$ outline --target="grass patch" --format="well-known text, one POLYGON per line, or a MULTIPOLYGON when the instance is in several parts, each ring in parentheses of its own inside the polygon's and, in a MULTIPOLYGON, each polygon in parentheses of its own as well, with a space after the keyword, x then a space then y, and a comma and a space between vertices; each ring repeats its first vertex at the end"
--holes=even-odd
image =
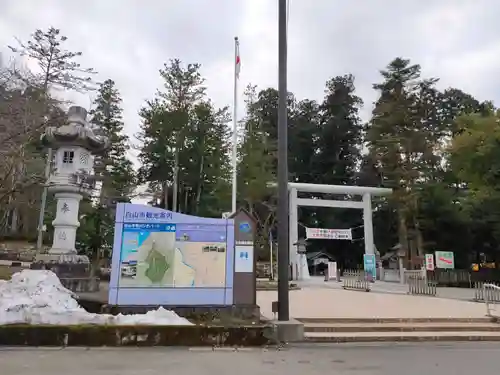
POLYGON ((0 280, 10 280, 13 274, 19 272, 24 269, 29 269, 26 267, 14 267, 10 266, 0 265, 0 280))
POLYGON ((16 273, 10 268, 12 267, 8 266, 0 265, 0 280, 10 280, 11 277, 13 273, 16 273))

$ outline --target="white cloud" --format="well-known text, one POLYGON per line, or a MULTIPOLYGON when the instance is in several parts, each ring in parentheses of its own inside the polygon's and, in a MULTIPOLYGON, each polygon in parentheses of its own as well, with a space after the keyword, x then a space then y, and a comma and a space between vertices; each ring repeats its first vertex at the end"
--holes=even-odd
MULTIPOLYGON (((263 0, 210 0, 154 2, 123 0, 72 2, 65 0, 2 0, 0 19, 0 50, 6 54, 5 45, 13 43, 15 35, 25 41, 36 28, 59 27, 68 38, 68 49, 83 51, 82 65, 95 68, 102 80, 109 78, 115 80, 124 100, 126 131, 131 136, 138 130, 139 118, 137 113, 144 100, 152 97, 161 83, 157 70, 170 58, 179 58, 185 62, 199 62, 207 80, 208 94, 218 106, 232 105, 233 87, 233 37, 239 35, 241 42, 242 67, 239 94, 249 82, 264 87, 277 85, 278 46, 277 41, 277 1, 263 0)), ((363 114, 367 116, 376 95, 370 87, 380 79, 379 72, 393 57, 402 56, 422 65, 424 74, 441 78, 440 85, 462 88, 481 99, 498 100, 500 41, 496 16, 500 10, 500 3, 493 0, 405 0, 353 0, 290 0, 289 41, 289 89, 299 98, 322 99, 325 81, 332 76, 348 73, 355 74, 358 93, 367 103, 363 114)), ((79 104, 88 108, 92 96, 70 95, 79 104)), ((243 101, 238 114, 243 115, 243 101)))

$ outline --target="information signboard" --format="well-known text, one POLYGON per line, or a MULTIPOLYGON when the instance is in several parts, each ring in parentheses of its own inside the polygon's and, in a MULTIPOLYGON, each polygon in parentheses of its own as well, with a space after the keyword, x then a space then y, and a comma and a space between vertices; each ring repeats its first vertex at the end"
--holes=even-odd
POLYGON ((436 251, 435 254, 435 264, 436 268, 443 269, 453 269, 455 268, 454 261, 454 254, 453 252, 445 251, 436 251))

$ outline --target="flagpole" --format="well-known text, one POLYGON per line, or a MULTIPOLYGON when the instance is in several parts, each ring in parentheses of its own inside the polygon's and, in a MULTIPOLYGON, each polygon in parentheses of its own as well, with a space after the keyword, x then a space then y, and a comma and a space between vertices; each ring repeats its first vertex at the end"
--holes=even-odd
POLYGON ((237 95, 238 84, 239 56, 239 42, 238 37, 235 37, 234 58, 234 80, 233 113, 232 153, 232 213, 236 212, 237 208, 237 103, 238 98, 237 95))

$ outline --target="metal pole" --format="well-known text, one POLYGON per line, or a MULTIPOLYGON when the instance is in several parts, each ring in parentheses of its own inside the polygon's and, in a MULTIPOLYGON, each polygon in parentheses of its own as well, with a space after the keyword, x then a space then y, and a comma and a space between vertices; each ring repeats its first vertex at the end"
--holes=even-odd
POLYGON ((289 212, 288 199, 288 173, 287 150, 288 143, 287 128, 287 0, 279 0, 279 8, 278 12, 279 26, 279 81, 278 90, 279 94, 278 111, 278 206, 277 214, 278 228, 278 321, 289 321, 289 229, 288 216, 289 212))
POLYGON ((52 150, 53 149, 49 148, 47 153, 47 157, 45 169, 45 181, 41 199, 39 214, 38 227, 38 233, 36 249, 41 250, 43 243, 43 230, 45 211, 48 192, 48 187, 47 185, 50 174, 52 159, 52 150))
POLYGON ((233 118, 232 141, 232 213, 236 212, 237 208, 237 104, 238 98, 237 94, 238 86, 238 64, 239 44, 238 37, 235 37, 234 62, 235 62, 234 81, 233 104, 233 118))

